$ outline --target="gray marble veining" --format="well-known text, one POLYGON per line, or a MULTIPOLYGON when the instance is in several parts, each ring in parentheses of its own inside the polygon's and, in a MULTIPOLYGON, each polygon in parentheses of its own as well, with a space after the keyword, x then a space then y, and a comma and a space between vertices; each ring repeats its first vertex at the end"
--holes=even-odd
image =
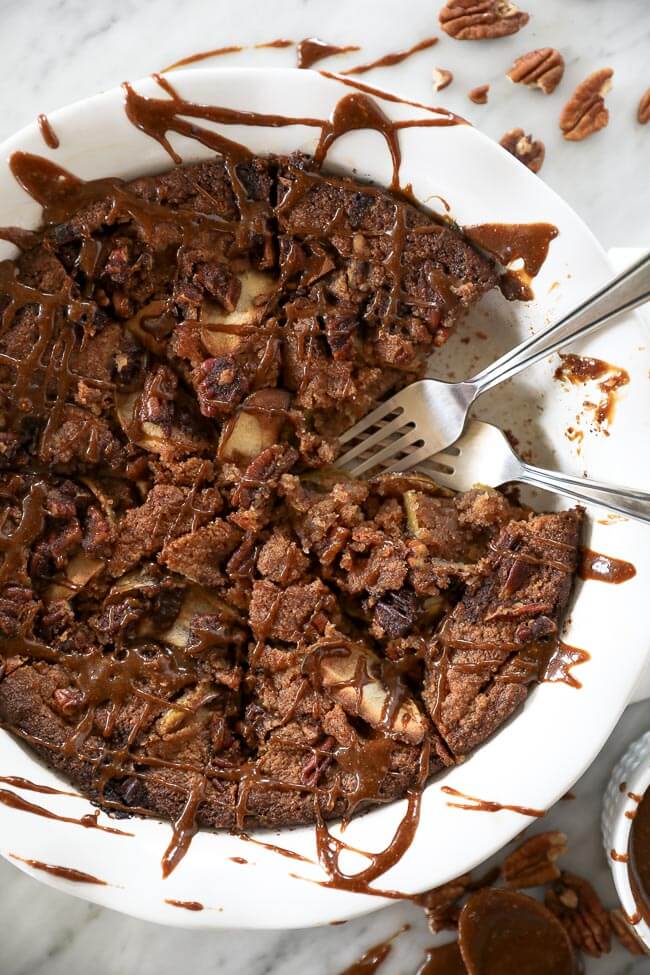
MULTIPOLYGON (((434 100, 465 116, 497 140, 508 128, 521 127, 546 143, 547 159, 540 175, 584 217, 606 247, 650 243, 650 125, 643 128, 635 122, 636 104, 649 83, 650 4, 645 0, 520 0, 532 17, 527 29, 514 37, 482 44, 459 43, 440 35, 436 15, 442 0, 430 4, 415 0, 330 0, 246 0, 238 3, 191 0, 112 0, 111 4, 79 0, 0 0, 0 140, 48 111, 130 79, 136 79, 182 57, 207 48, 318 35, 332 42, 361 44, 363 51, 323 62, 332 71, 406 47, 433 33, 442 37, 438 45, 393 68, 366 74, 364 81, 431 102, 431 69, 438 65, 454 72, 454 84, 434 100), (573 85, 602 65, 615 68, 614 87, 607 100, 611 115, 609 128, 582 144, 563 143, 556 120, 573 85), (534 46, 560 47, 568 63, 564 83, 550 98, 510 84, 503 74, 515 57, 534 46), (488 105, 476 106, 467 99, 468 90, 483 82, 491 85, 488 105)), ((50 890, 0 860, 0 975, 131 975, 171 975, 191 968, 193 975, 334 975, 407 921, 413 928, 398 940, 380 975, 415 973, 425 948, 434 943, 421 912, 407 904, 399 904, 341 926, 291 932, 187 932, 149 925, 50 890)), ((628 709, 601 755, 575 788, 576 799, 558 803, 543 824, 567 831, 571 845, 566 865, 591 879, 609 906, 615 906, 615 895, 600 841, 599 819, 602 793, 611 768, 629 742, 648 727, 648 706, 643 703, 628 709)), ((588 975, 636 975, 650 970, 650 960, 634 960, 616 948, 609 957, 588 964, 588 975)), ((240 52, 205 64, 256 64, 283 67, 295 64, 294 48, 240 52)))

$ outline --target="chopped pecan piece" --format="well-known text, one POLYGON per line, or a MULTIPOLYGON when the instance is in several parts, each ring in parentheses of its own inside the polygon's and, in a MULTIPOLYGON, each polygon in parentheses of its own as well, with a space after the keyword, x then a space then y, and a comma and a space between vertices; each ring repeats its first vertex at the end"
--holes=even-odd
POLYGON ((611 927, 610 918, 597 893, 589 882, 575 875, 564 872, 561 877, 545 895, 545 904, 563 925, 575 947, 591 957, 597 958, 609 952, 611 947, 611 927))
POLYGON ((506 36, 518 32, 529 21, 529 15, 519 9, 508 0, 449 0, 440 12, 439 21, 442 29, 453 38, 460 40, 473 40, 488 39, 506 36))
POLYGON ((611 81, 614 71, 609 68, 603 68, 592 73, 581 83, 577 86, 573 94, 565 106, 560 117, 560 127, 567 141, 580 141, 607 126, 609 119, 609 113, 605 105, 604 96, 611 88, 611 81))
POLYGON ((389 592, 378 600, 375 608, 374 619, 375 626, 379 629, 380 633, 391 638, 402 636, 408 632, 414 624, 418 614, 418 603, 415 593, 407 588, 396 592, 389 592))
POLYGON ((80 714, 84 701, 84 695, 79 689, 73 688, 60 688, 55 690, 52 696, 52 704, 55 710, 61 714, 65 718, 72 719, 80 714))
POLYGON ((557 632, 557 627, 553 620, 543 614, 531 620, 528 620, 520 624, 515 630, 514 637, 517 642, 524 643, 543 639, 548 637, 557 632))
POLYGON ((528 838, 503 861, 502 872, 503 878, 511 888, 525 888, 539 886, 550 883, 560 878, 561 874, 555 862, 567 849, 567 836, 561 832, 549 831, 528 838))
POLYGON ((332 752, 336 745, 336 739, 329 734, 320 746, 315 747, 313 753, 304 766, 302 772, 302 780, 305 785, 312 787, 316 787, 321 775, 333 760, 332 752))
POLYGON ((434 93, 442 90, 449 86, 453 80, 453 75, 451 71, 441 68, 434 68, 432 74, 432 82, 434 93))
POLYGON ((648 88, 642 96, 639 103, 637 113, 637 119, 640 124, 647 124, 650 120, 650 88, 648 88))
POLYGON ((514 83, 520 83, 530 87, 537 87, 545 94, 551 94, 556 88, 560 82, 564 72, 564 60, 559 51, 553 48, 546 47, 528 52, 515 60, 506 75, 514 83))
POLYGON ((487 103, 489 90, 490 86, 486 84, 474 88, 469 92, 468 97, 473 103, 482 105, 487 103))
POLYGON ((645 946, 635 931, 633 926, 626 919, 624 913, 621 909, 611 910, 609 915, 612 930, 620 943, 631 955, 638 956, 648 955, 649 953, 645 946))
POLYGON ((123 802, 128 806, 145 806, 147 799, 147 794, 146 789, 141 780, 135 776, 128 776, 120 785, 119 791, 123 802))
POLYGON ((241 401, 248 391, 250 379, 244 367, 231 356, 220 356, 207 359, 196 369, 196 388, 201 411, 205 416, 214 417, 224 413, 230 413, 241 401))
POLYGON ((526 135, 523 129, 517 128, 504 133, 499 144, 535 173, 539 172, 544 161, 545 155, 545 145, 540 141, 534 140, 531 134, 526 135))

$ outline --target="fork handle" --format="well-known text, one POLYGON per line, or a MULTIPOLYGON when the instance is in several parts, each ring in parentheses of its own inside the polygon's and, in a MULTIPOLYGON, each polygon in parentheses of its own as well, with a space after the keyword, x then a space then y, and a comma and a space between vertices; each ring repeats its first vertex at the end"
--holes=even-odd
POLYGON ((632 310, 650 299, 650 252, 611 281, 571 312, 548 329, 528 339, 504 355, 478 374, 468 383, 475 388, 475 397, 506 380, 551 354, 570 342, 587 335, 622 313, 632 310))
POLYGON ((558 472, 552 472, 522 463, 517 480, 532 486, 558 493, 576 502, 597 505, 614 512, 650 525, 650 494, 645 492, 558 472))

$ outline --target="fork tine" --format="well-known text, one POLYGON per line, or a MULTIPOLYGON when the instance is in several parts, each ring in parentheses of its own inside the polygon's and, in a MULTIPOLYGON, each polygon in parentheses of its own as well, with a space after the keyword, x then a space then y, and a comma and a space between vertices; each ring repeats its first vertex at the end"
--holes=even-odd
POLYGON ((410 469, 427 459, 431 456, 431 447, 425 443, 424 445, 392 464, 385 469, 385 473, 396 473, 410 469))
POLYGON ((405 426, 413 423, 404 417, 403 411, 400 414, 393 420, 381 426, 377 431, 366 438, 362 439, 338 459, 337 464, 340 466, 346 466, 350 461, 374 447, 382 443, 389 437, 394 434, 399 432, 405 426))
POLYGON ((379 423, 397 410, 399 410, 401 415, 404 411, 400 398, 400 394, 397 394, 380 405, 374 410, 347 430, 340 434, 338 438, 340 444, 346 443, 350 440, 363 436, 364 432, 373 426, 379 423))
MULTIPOLYGON (((397 439, 393 439, 389 444, 377 453, 373 453, 352 469, 350 473, 356 478, 366 471, 373 467, 382 465, 384 461, 389 460, 401 452, 406 450, 421 438, 415 427, 397 439)), ((362 445, 365 449, 369 446, 368 442, 366 440, 362 445)))
POLYGON ((459 485, 458 478, 456 471, 448 472, 441 471, 433 467, 429 467, 426 463, 418 465, 418 470, 432 479, 436 484, 454 491, 463 490, 462 485, 459 485))

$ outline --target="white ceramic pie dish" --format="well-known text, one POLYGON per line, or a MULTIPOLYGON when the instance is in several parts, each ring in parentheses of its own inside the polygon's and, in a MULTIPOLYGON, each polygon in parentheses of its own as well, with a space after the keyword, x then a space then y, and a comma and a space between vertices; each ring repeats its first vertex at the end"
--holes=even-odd
MULTIPOLYGON (((623 585, 579 582, 564 639, 589 651, 591 660, 579 668, 580 691, 559 683, 536 687, 522 711, 464 764, 432 782, 424 792, 419 832, 405 857, 375 886, 413 893, 440 884, 483 861, 532 821, 508 810, 491 815, 448 807, 442 784, 484 799, 545 810, 559 798, 594 759, 631 695, 647 659, 648 639, 640 620, 650 576, 650 531, 637 523, 606 519, 603 510, 593 509, 586 538, 590 547, 635 563, 637 576, 623 585)), ((0 852, 84 871, 106 881, 107 886, 78 884, 32 870, 42 882, 126 913, 162 923, 196 927, 299 927, 344 919, 382 906, 380 898, 329 889, 308 881, 326 878, 318 866, 290 859, 226 833, 199 833, 184 860, 166 881, 161 878, 160 858, 169 840, 169 824, 134 819, 124 827, 136 835, 131 839, 31 815, 0 805, 0 852), (170 899, 203 903, 206 909, 192 913, 165 903, 170 899)), ((402 184, 411 183, 416 196, 436 209, 444 197, 459 223, 548 221, 561 231, 535 284, 536 300, 528 306, 509 304, 491 294, 431 363, 433 375, 465 377, 524 336, 573 307, 611 275, 605 255, 585 225, 545 184, 482 134, 468 126, 409 128, 401 131, 402 184), (475 336, 476 329, 491 335, 487 341, 475 336), (462 336, 474 337, 470 346, 459 342, 462 336)), ((650 402, 650 353, 638 319, 629 316, 579 348, 629 370, 631 382, 621 393, 610 437, 585 427, 581 450, 564 435, 586 396, 582 387, 563 388, 552 378, 556 362, 545 363, 482 401, 480 415, 510 428, 539 463, 639 486, 649 482, 650 402)), ((14 182, 6 162, 17 148, 45 155, 84 178, 114 175, 128 177, 169 168, 170 160, 160 146, 128 123, 118 88, 51 114, 50 120, 62 143, 55 152, 46 147, 35 123, 0 146, 0 225, 36 226, 40 209, 14 182)), ((173 83, 186 99, 240 109, 327 118, 338 99, 351 89, 313 72, 288 70, 202 69, 173 73, 173 83)), ((392 171, 385 144, 377 133, 362 131, 344 136, 333 147, 327 163, 387 185, 392 171)), ((262 153, 314 149, 318 129, 230 126, 227 135, 262 153)), ((345 832, 349 844, 368 850, 383 849, 404 812, 404 801, 357 817, 345 832)), ((0 776, 18 776, 65 789, 65 784, 10 735, 0 731, 0 776)), ((309 827, 255 836, 315 858, 314 830, 309 827)), ((83 798, 24 793, 25 799, 75 818, 90 810, 83 798)), ((171 134, 171 141, 187 162, 210 155, 200 144, 171 134)), ((382 109, 392 118, 421 118, 422 109, 382 100, 382 109)), ((153 79, 134 84, 143 94, 162 94, 153 79)), ((358 859, 341 864, 351 871, 366 862, 358 859)), ((11 247, 1 244, 0 257, 12 255, 11 247)))

